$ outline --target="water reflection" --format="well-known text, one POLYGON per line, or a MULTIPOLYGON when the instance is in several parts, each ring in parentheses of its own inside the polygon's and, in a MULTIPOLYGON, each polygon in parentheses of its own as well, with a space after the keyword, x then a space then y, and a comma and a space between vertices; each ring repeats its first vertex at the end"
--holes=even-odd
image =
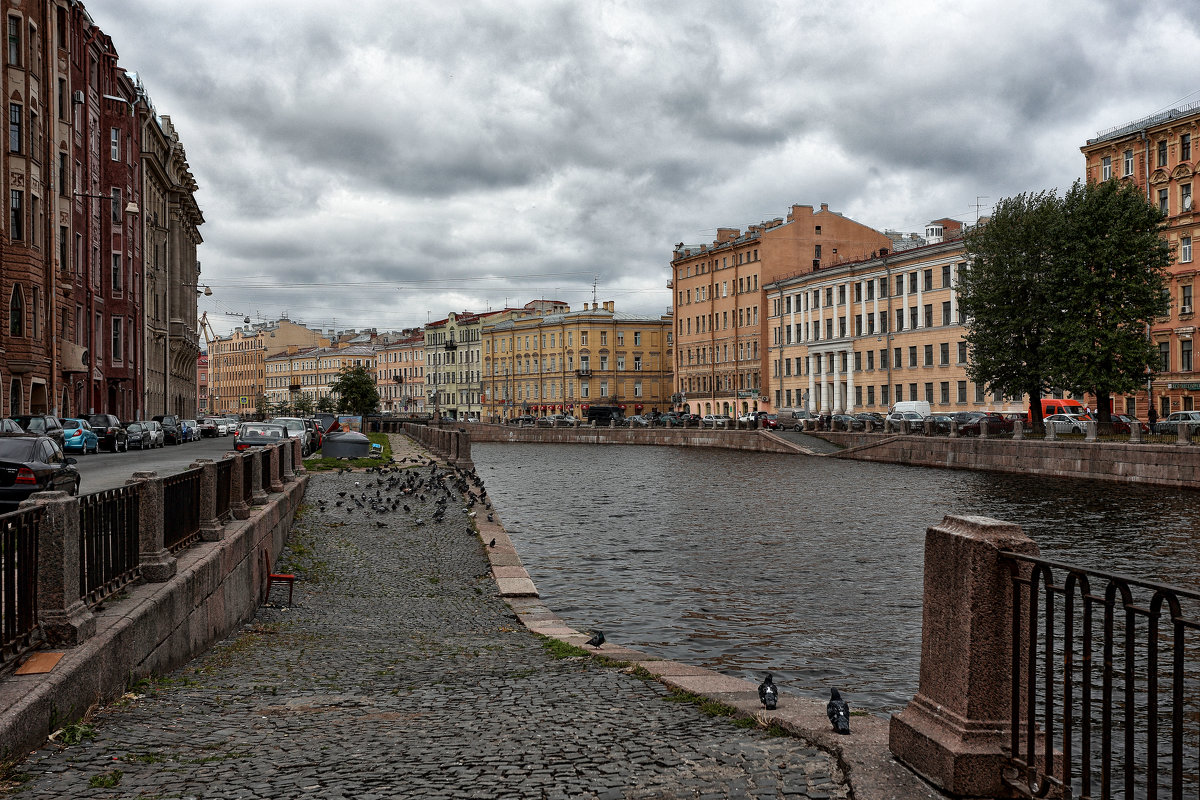
POLYGON ((991 516, 1021 524, 1049 558, 1194 587, 1200 584, 1197 493, 1179 490, 693 448, 496 444, 473 444, 473 458, 528 569, 548 605, 576 628, 601 627, 612 641, 751 679, 770 669, 789 692, 827 697, 828 687, 837 685, 862 707, 891 711, 902 707, 916 689, 919 658, 924 531, 948 513, 991 516))

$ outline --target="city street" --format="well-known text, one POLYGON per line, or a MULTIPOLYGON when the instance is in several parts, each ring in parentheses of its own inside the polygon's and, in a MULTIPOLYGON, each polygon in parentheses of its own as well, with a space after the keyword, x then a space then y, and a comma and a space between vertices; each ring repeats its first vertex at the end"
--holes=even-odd
POLYGON ((224 436, 154 449, 141 450, 133 449, 128 452, 114 453, 103 451, 97 454, 82 455, 78 453, 67 453, 68 457, 75 459, 82 478, 80 493, 87 494, 121 486, 136 471, 154 471, 163 476, 180 472, 196 459, 205 458, 217 459, 234 448, 234 436, 224 436))

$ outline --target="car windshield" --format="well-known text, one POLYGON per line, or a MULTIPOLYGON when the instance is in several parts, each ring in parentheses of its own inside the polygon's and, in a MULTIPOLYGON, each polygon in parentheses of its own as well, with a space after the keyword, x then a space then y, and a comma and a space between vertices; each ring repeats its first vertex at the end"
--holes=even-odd
POLYGON ((71 430, 82 427, 79 420, 67 419, 62 421, 64 429, 71 430))
POLYGON ((30 432, 45 432, 45 422, 43 418, 31 416, 19 416, 14 418, 23 429, 30 432))
POLYGON ((248 423, 241 426, 240 435, 242 438, 251 437, 280 437, 282 433, 280 426, 274 425, 248 423))
POLYGON ((28 438, 2 438, 0 442, 0 460, 26 462, 31 460, 36 439, 28 438))
POLYGON ((110 424, 108 418, 104 415, 93 415, 87 419, 91 425, 96 426, 106 427, 110 424))

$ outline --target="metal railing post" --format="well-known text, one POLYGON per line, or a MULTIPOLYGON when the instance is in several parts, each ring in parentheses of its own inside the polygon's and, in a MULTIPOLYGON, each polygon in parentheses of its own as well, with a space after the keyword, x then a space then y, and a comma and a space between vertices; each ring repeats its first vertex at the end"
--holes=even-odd
POLYGON ((224 528, 217 515, 216 489, 217 473, 217 464, 211 459, 198 459, 189 465, 188 469, 200 469, 199 496, 199 522, 201 541, 219 541, 223 536, 224 528))
POLYGON ((38 556, 37 597, 38 621, 48 643, 56 645, 74 646, 90 638, 96 632, 96 621, 83 596, 81 568, 79 509, 78 502, 64 491, 42 492, 22 502, 20 507, 38 506, 43 510, 38 533, 38 556))
POLYGON ((149 582, 165 582, 175 575, 177 570, 177 560, 165 546, 164 507, 164 491, 161 479, 152 471, 136 471, 125 484, 133 486, 138 496, 139 556, 142 577, 149 582))

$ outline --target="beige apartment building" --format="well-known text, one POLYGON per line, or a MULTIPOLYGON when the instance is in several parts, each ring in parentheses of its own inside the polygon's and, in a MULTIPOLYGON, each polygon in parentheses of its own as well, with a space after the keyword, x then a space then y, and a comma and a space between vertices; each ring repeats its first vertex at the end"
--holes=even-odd
POLYGON ((287 352, 289 347, 317 347, 322 341, 321 333, 285 319, 272 322, 235 328, 233 332, 210 343, 209 364, 209 407, 212 414, 230 416, 253 414, 266 391, 265 376, 265 364, 268 357, 287 352))
POLYGON ((1154 404, 1163 418, 1172 411, 1200 409, 1200 376, 1195 371, 1194 342, 1196 338, 1195 293, 1198 273, 1193 258, 1193 243, 1200 228, 1200 218, 1194 211, 1193 193, 1197 167, 1197 138, 1200 134, 1200 103, 1193 103, 1104 131, 1081 147, 1085 160, 1085 173, 1087 181, 1117 180, 1131 182, 1143 190, 1148 200, 1158 206, 1167 217, 1166 237, 1175 256, 1168 280, 1171 303, 1169 314, 1152 321, 1149 334, 1158 345, 1160 362, 1155 365, 1157 372, 1143 392, 1114 400, 1114 411, 1145 417, 1150 404, 1154 404))
POLYGON ((674 385, 669 397, 673 406, 699 414, 734 414, 779 408, 774 397, 783 396, 768 367, 770 356, 766 285, 862 259, 893 246, 888 236, 831 210, 823 203, 817 211, 806 205, 793 205, 786 216, 750 226, 745 232, 734 228, 719 228, 712 244, 677 244, 672 257, 672 276, 667 285, 673 290, 674 345, 674 385))
POLYGON ((578 312, 559 302, 549 307, 535 303, 498 321, 484 325, 482 332, 483 370, 483 405, 485 418, 506 419, 525 414, 573 413, 581 417, 591 404, 623 406, 628 414, 668 410, 672 388, 672 325, 670 316, 652 317, 617 312, 613 302, 586 304, 578 312))
POLYGON ((419 328, 402 332, 400 336, 376 347, 376 382, 380 396, 380 408, 385 413, 426 414, 425 356, 426 352, 424 331, 419 328))
MULTIPOLYGON (((875 412, 885 413, 897 400, 926 400, 934 413, 968 410, 1025 410, 1021 400, 989 395, 966 376, 968 352, 955 291, 958 274, 967 262, 963 241, 959 238, 824 268, 766 285, 770 370, 775 386, 772 406, 781 409, 805 409, 815 414, 875 412)), ((941 219, 926 229, 937 240, 936 226, 951 227, 950 235, 960 235, 961 224, 941 219)))
POLYGON ((273 409, 292 407, 302 398, 310 402, 314 410, 319 397, 318 382, 320 374, 317 354, 321 347, 329 347, 329 340, 323 339, 318 346, 306 347, 291 345, 286 351, 265 357, 265 381, 264 394, 273 409))

